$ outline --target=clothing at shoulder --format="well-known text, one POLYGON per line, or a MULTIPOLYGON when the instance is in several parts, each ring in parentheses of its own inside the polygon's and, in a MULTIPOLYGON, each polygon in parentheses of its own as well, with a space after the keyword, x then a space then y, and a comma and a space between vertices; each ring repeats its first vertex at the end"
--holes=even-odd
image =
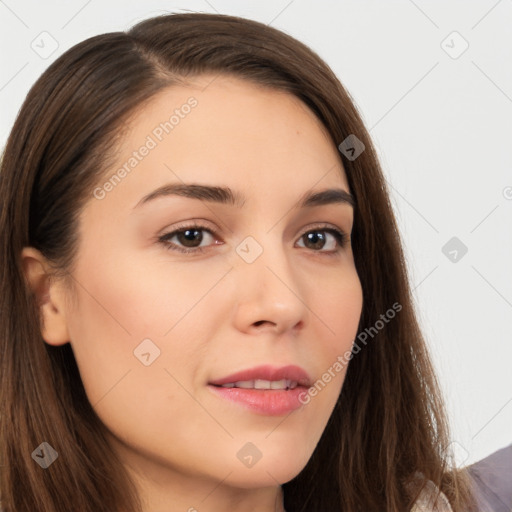
MULTIPOLYGON (((494 452, 484 459, 472 464, 466 468, 471 478, 473 490, 479 511, 484 512, 512 512, 512 444, 494 452)), ((429 480, 429 485, 432 491, 422 494, 413 507, 410 512, 428 512, 436 510, 430 502, 428 495, 437 490, 436 486, 429 480)), ((440 501, 446 501, 445 508, 438 508, 439 511, 452 511, 445 495, 441 493, 440 501)))
POLYGON ((438 488, 432 481, 428 480, 420 495, 414 504, 410 512, 454 512, 445 494, 441 492, 440 493, 438 488), (437 501, 434 501, 437 497, 437 501))
POLYGON ((472 478, 473 484, 473 490, 475 494, 479 510, 483 512, 510 512, 512 508, 512 444, 507 446, 494 452, 485 458, 467 467, 469 473, 472 478))

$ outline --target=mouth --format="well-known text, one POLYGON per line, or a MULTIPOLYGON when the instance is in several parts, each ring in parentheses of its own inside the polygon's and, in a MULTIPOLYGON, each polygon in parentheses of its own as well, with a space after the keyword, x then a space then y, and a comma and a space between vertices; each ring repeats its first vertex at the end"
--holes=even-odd
POLYGON ((236 387, 248 389, 283 389, 287 387, 298 386, 311 387, 312 381, 308 373, 302 367, 295 365, 289 365, 278 367, 270 365, 261 365, 245 370, 239 371, 235 373, 209 382, 209 384, 216 386, 223 386, 236 387))
POLYGON ((263 415, 277 416, 290 413, 306 404, 300 398, 306 394, 312 382, 307 372, 298 366, 292 365, 278 368, 267 365, 239 372, 208 383, 208 387, 215 395, 253 412, 263 415))
POLYGON ((277 381, 272 381, 260 379, 255 380, 240 381, 217 385, 217 387, 230 388, 252 389, 267 390, 282 390, 295 389, 299 384, 295 381, 284 379, 277 381))

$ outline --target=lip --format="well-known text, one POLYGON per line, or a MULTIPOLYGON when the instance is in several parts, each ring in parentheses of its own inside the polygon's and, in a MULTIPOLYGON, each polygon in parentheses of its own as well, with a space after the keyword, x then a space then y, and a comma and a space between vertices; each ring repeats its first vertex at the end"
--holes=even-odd
POLYGON ((210 382, 211 385, 218 386, 239 381, 249 381, 259 379, 273 381, 277 381, 285 379, 297 382, 298 386, 309 387, 312 385, 311 379, 306 371, 302 368, 296 365, 289 365, 280 367, 276 367, 271 365, 262 365, 247 370, 243 370, 210 382))
POLYGON ((259 414, 273 416, 288 414, 304 405, 300 398, 311 385, 311 379, 304 369, 295 365, 279 367, 264 365, 232 374, 213 381, 209 382, 208 387, 215 395, 259 414), (224 388, 220 385, 241 381, 250 381, 257 379, 275 381, 286 379, 297 382, 297 387, 293 389, 281 390, 270 390, 235 388, 224 388))

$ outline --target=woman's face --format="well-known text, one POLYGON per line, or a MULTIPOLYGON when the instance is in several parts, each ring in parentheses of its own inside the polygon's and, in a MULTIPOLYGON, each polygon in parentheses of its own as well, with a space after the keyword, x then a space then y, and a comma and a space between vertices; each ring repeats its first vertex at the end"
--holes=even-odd
MULTIPOLYGON (((332 372, 337 359, 352 348, 362 308, 362 292, 349 239, 353 222, 353 207, 333 193, 324 200, 301 206, 305 197, 331 188, 351 192, 336 148, 314 115, 296 97, 225 77, 203 76, 190 87, 172 87, 162 92, 137 112, 121 145, 116 162, 94 190, 80 220, 80 250, 76 266, 77 300, 62 316, 89 400, 112 437, 112 442, 127 465, 157 485, 184 478, 207 482, 223 480, 223 485, 247 488, 269 487, 289 481, 303 469, 320 438, 339 395, 347 368, 332 372), (289 365, 300 367, 312 385, 331 369, 331 378, 311 400, 298 400, 297 390, 218 388, 211 382, 242 380, 242 387, 278 386, 292 386, 302 377, 294 371, 273 372, 289 365), (230 189, 238 204, 225 199, 227 193, 204 193, 198 198, 184 188, 190 184, 230 189), (268 367, 247 375, 229 376, 261 366, 268 367), (341 245, 334 231, 346 233, 346 245, 341 245), (173 195, 170 186, 182 187, 173 195)), ((46 341, 55 344, 66 342, 46 333, 46 341)))

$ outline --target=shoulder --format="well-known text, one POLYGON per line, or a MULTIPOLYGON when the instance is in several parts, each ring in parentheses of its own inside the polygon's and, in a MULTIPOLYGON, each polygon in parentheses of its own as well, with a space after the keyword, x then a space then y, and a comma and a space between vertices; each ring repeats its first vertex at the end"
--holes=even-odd
POLYGON ((445 494, 439 491, 439 489, 432 481, 428 480, 423 488, 421 493, 414 504, 410 512, 454 512, 445 494))
POLYGON ((512 510, 512 444, 493 453, 487 457, 467 467, 469 473, 472 478, 473 487, 480 510, 512 510))

